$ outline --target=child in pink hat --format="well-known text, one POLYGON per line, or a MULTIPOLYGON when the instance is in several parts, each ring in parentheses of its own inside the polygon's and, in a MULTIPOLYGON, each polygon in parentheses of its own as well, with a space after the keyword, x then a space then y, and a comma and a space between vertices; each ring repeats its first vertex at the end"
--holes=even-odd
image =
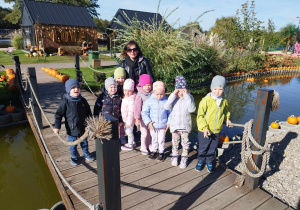
POLYGON ((140 150, 142 155, 148 155, 148 149, 151 142, 150 141, 150 134, 149 130, 145 124, 141 117, 141 113, 142 107, 145 101, 151 96, 152 92, 152 84, 151 77, 147 74, 142 74, 140 77, 139 83, 136 87, 137 91, 138 91, 135 102, 135 111, 134 113, 135 123, 137 127, 140 127, 141 137, 141 145, 140 150))

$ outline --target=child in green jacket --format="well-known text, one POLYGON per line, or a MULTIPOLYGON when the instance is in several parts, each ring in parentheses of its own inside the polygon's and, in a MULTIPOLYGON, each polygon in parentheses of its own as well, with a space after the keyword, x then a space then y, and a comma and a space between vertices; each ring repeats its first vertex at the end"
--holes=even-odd
POLYGON ((226 81, 224 77, 218 75, 213 78, 211 85, 211 93, 207 94, 207 96, 203 98, 199 104, 197 119, 198 133, 198 141, 199 145, 198 152, 198 162, 195 169, 198 171, 202 170, 206 164, 208 172, 214 171, 214 155, 218 145, 219 139, 219 134, 222 129, 223 125, 223 121, 226 120, 226 125, 229 126, 231 122, 229 121, 230 115, 228 108, 228 103, 226 99, 222 97, 226 85, 226 81))

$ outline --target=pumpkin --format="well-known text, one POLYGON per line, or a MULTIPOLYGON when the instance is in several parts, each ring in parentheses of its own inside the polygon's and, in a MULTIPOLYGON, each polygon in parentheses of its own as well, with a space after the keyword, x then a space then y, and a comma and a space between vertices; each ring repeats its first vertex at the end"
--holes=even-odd
POLYGON ((269 81, 266 79, 263 81, 266 83, 269 81))
POLYGON ((69 80, 69 76, 65 75, 63 75, 61 81, 62 79, 63 84, 64 83, 68 80, 69 80))
POLYGON ((15 110, 15 106, 11 105, 11 101, 10 102, 10 106, 9 104, 6 108, 6 112, 11 113, 13 113, 15 110))
POLYGON ((9 78, 7 81, 8 84, 11 85, 9 84, 14 84, 14 80, 16 79, 13 78, 9 78))
POLYGON ((4 80, 1 76, 0 78, 0 82, 3 82, 4 80))
POLYGON ((300 116, 297 117, 298 122, 300 122, 300 116))
POLYGON ((229 142, 229 138, 230 137, 226 136, 225 135, 224 142, 229 142))
POLYGON ((219 142, 224 142, 225 136, 224 135, 220 135, 219 140, 219 142))
POLYGON ((298 122, 297 118, 293 115, 292 115, 287 118, 287 122, 290 124, 296 125, 298 122))
POLYGON ((274 129, 278 129, 279 128, 279 124, 277 119, 276 121, 271 123, 271 127, 274 129))
POLYGON ((5 75, 1 75, 1 79, 5 80, 6 78, 6 76, 5 75))
POLYGON ((5 70, 6 74, 14 74, 14 70, 12 69, 7 69, 5 70))

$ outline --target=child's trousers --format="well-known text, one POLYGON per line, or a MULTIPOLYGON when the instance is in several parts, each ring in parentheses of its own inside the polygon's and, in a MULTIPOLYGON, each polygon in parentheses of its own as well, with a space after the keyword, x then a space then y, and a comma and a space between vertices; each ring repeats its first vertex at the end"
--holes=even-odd
POLYGON ((151 142, 149 141, 151 140, 150 136, 150 132, 148 128, 144 123, 142 119, 140 119, 140 124, 141 140, 141 148, 140 150, 144 152, 147 152, 147 148, 148 148, 151 142))
POLYGON ((199 143, 198 152, 198 161, 204 163, 210 164, 214 161, 215 153, 216 150, 218 145, 219 139, 219 133, 215 134, 212 134, 207 138, 204 137, 204 133, 200 131, 198 131, 198 145, 199 143))
POLYGON ((159 153, 164 153, 165 145, 165 136, 166 132, 165 129, 155 129, 155 128, 150 131, 150 132, 152 139, 151 152, 157 153, 155 152, 159 151, 159 153))
MULTIPOLYGON (((77 145, 73 145, 69 146, 71 157, 71 159, 77 160, 78 158, 78 156, 77 145)), ((89 155, 88 146, 88 144, 87 139, 83 139, 85 140, 81 142, 80 145, 82 149, 85 156, 89 155)), ((76 138, 78 137, 68 135, 68 142, 73 142, 78 139, 76 138)))
POLYGON ((178 149, 180 141, 180 136, 181 136, 182 154, 182 156, 188 156, 190 142, 189 141, 189 133, 185 131, 177 131, 177 130, 172 133, 172 156, 178 156, 178 149))
POLYGON ((134 125, 130 126, 129 128, 127 128, 124 126, 125 133, 127 134, 128 138, 128 143, 129 145, 133 145, 135 142, 134 143, 134 138, 133 131, 134 125))

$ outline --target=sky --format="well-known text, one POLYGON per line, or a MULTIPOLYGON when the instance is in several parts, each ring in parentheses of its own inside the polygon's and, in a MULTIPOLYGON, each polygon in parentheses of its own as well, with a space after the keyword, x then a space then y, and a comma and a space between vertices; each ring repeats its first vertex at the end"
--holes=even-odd
MULTIPOLYGON (((167 19, 168 23, 172 25, 176 28, 181 25, 184 25, 189 22, 194 21, 204 12, 210 10, 214 10, 205 14, 199 19, 200 25, 204 30, 208 30, 214 25, 217 18, 233 16, 236 14, 237 9, 241 9, 241 5, 247 1, 245 0, 161 0, 160 6, 158 11, 162 16, 170 15, 167 19), (169 13, 175 9, 177 9, 171 14, 169 13)), ((259 20, 264 21, 264 26, 267 26, 268 19, 271 19, 274 23, 277 31, 288 24, 293 24, 298 26, 300 18, 299 0, 255 0, 255 11, 259 20)), ((97 12, 100 13, 99 18, 111 21, 112 19, 119 8, 133 10, 151 12, 157 12, 159 0, 99 0, 100 7, 97 12)), ((12 4, 4 3, 4 0, 0 0, 0 6, 5 7, 12 7, 12 4)))

